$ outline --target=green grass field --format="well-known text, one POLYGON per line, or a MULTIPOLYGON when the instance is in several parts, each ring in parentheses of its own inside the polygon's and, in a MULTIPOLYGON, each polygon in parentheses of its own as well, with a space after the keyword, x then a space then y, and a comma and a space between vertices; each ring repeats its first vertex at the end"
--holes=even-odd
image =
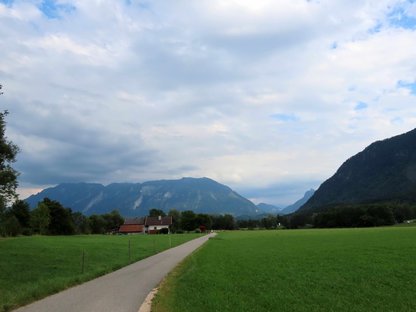
POLYGON ((386 228, 310 230, 224 232, 209 240, 207 244, 189 257, 177 268, 173 271, 163 283, 153 302, 153 312, 179 311, 183 312, 190 311, 416 311, 416 227, 390 227, 386 228))
POLYGON ((76 236, 40 236, 9 238, 0 238, 0 311, 7 311, 13 308, 36 300, 58 291, 122 267, 128 264, 169 248, 171 245, 176 246, 196 237, 201 234, 183 234, 179 235, 140 235, 122 236, 100 235, 76 236), (82 267, 84 253, 84 270, 82 267))

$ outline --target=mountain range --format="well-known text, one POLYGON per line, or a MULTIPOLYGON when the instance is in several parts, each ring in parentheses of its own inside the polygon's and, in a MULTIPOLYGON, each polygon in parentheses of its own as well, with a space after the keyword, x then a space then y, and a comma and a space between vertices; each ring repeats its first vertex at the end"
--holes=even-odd
POLYGON ((275 206, 262 203, 257 206, 228 187, 208 178, 184 178, 177 180, 163 180, 140 183, 115 183, 105 186, 93 183, 65 183, 46 189, 41 192, 26 199, 32 209, 40 201, 47 197, 53 200, 57 200, 65 206, 88 215, 104 213, 117 209, 124 216, 142 216, 147 214, 149 209, 156 208, 167 211, 173 208, 181 211, 186 210, 192 210, 198 213, 221 214, 228 213, 237 216, 255 216, 271 214, 288 214, 296 211, 301 214, 313 214, 338 205, 392 202, 399 202, 416 203, 416 129, 409 132, 387 139, 373 143, 357 154, 344 162, 332 177, 322 183, 317 191, 311 190, 305 193, 304 197, 295 203, 283 209, 275 206))
POLYGON ((238 194, 228 187, 208 178, 183 178, 178 180, 167 180, 151 181, 143 183, 114 183, 107 186, 93 183, 65 183, 46 189, 35 195, 29 197, 25 200, 33 208, 46 197, 50 199, 59 201, 64 206, 88 215, 105 213, 116 209, 124 216, 145 216, 151 208, 163 209, 166 213, 173 208, 180 211, 189 210, 199 213, 219 214, 230 213, 234 215, 254 215, 258 212, 258 208, 252 202, 238 194))
POLYGON ((264 203, 260 203, 256 205, 259 209, 259 211, 260 217, 264 216, 268 214, 273 214, 286 215, 295 212, 311 198, 315 191, 314 189, 311 189, 306 192, 302 198, 298 200, 294 203, 283 208, 268 204, 264 203))
POLYGON ((265 203, 258 203, 257 206, 260 212, 267 213, 276 214, 283 210, 283 208, 273 205, 265 203))
POLYGON ((124 216, 145 216, 151 208, 161 209, 166 212, 173 208, 180 211, 191 210, 197 213, 220 214, 230 214, 246 218, 261 217, 270 214, 289 214, 296 210, 313 194, 313 190, 306 192, 304 197, 286 208, 281 208, 268 204, 263 203, 256 205, 228 187, 208 178, 184 178, 177 180, 168 180, 150 181, 142 183, 113 183, 106 186, 95 183, 63 183, 51 188, 47 188, 35 195, 30 196, 25 201, 34 209, 39 202, 46 198, 59 201, 64 206, 87 215, 106 213, 116 209, 124 216))
POLYGON ((325 181, 314 194, 297 212, 309 214, 322 211, 332 206, 343 204, 358 204, 388 202, 407 202, 416 203, 416 129, 411 131, 394 137, 373 143, 357 154, 344 162, 332 177, 325 181))

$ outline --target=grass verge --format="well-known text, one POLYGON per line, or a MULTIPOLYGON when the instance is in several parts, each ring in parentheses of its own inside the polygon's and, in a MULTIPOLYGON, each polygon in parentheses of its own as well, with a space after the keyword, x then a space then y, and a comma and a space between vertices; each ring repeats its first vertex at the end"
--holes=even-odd
POLYGON ((188 258, 168 276, 161 286, 153 302, 152 312, 199 311, 416 311, 416 298, 413 293, 416 288, 416 227, 391 227, 387 228, 353 229, 270 231, 250 231, 221 233, 188 258))
POLYGON ((199 234, 182 234, 178 235, 137 235, 121 236, 99 235, 71 236, 37 236, 0 239, 0 311, 4 312, 39 299, 56 292, 112 271, 166 249, 179 245, 201 235, 199 234))

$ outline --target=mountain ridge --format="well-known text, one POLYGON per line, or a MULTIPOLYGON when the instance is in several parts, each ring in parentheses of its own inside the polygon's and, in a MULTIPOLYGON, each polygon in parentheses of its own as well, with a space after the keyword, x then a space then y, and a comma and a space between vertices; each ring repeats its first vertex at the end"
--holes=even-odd
POLYGON ((252 202, 237 193, 227 186, 208 178, 184 178, 176 180, 162 180, 148 181, 141 183, 112 183, 105 186, 97 183, 63 183, 51 188, 47 188, 35 195, 29 196, 26 200, 33 209, 45 197, 61 202, 64 206, 88 215, 104 213, 116 209, 124 216, 131 216, 146 215, 149 209, 154 208, 162 209, 166 212, 171 209, 186 210, 192 210, 197 213, 206 213, 217 214, 230 213, 234 215, 245 214, 257 214, 257 208, 252 202))
POLYGON ((311 189, 305 192, 303 197, 291 205, 290 205, 286 207, 280 211, 280 214, 284 215, 293 213, 297 211, 301 207, 314 195, 315 191, 314 189, 311 189))
POLYGON ((319 212, 327 207, 339 204, 356 204, 393 201, 416 202, 416 128, 408 132, 382 140, 376 141, 369 145, 362 151, 347 159, 338 169, 335 174, 324 182, 315 193, 297 212, 308 213, 319 212))

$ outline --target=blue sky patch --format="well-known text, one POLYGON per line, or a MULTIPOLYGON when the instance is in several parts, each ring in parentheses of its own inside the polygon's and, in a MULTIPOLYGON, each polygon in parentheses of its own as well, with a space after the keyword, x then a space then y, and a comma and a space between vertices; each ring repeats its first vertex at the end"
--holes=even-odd
POLYGON ((62 13, 69 13, 76 10, 76 9, 73 5, 67 4, 60 4, 58 3, 54 0, 45 0, 38 6, 39 8, 47 17, 52 19, 61 17, 62 13))
POLYGON ((294 122, 299 120, 299 118, 294 114, 287 114, 277 113, 279 114, 275 114, 271 115, 272 118, 278 120, 278 121, 287 122, 294 122))
MULTIPOLYGON (((388 16, 389 22, 390 20, 391 25, 401 28, 410 29, 416 29, 416 16, 409 15, 405 8, 402 6, 396 6, 391 12, 388 16)), ((412 0, 411 3, 413 3, 412 0)))
POLYGON ((396 124, 395 125, 399 124, 403 124, 403 119, 400 117, 397 117, 393 118, 390 120, 392 124, 396 124))
POLYGON ((382 23, 378 22, 374 27, 369 30, 370 35, 371 34, 374 34, 380 32, 382 28, 382 23))
POLYGON ((140 1, 139 0, 138 5, 141 9, 148 10, 151 8, 151 5, 149 1, 140 1))
POLYGON ((0 0, 0 3, 2 3, 6 5, 7 6, 11 6, 12 5, 14 1, 12 0, 0 0))
POLYGON ((409 83, 409 82, 402 81, 398 81, 397 85, 398 85, 399 88, 405 88, 410 90, 412 95, 416 95, 416 82, 409 83))
POLYGON ((363 110, 367 108, 368 108, 368 104, 367 104, 363 102, 358 102, 355 107, 354 110, 358 111, 363 110))

